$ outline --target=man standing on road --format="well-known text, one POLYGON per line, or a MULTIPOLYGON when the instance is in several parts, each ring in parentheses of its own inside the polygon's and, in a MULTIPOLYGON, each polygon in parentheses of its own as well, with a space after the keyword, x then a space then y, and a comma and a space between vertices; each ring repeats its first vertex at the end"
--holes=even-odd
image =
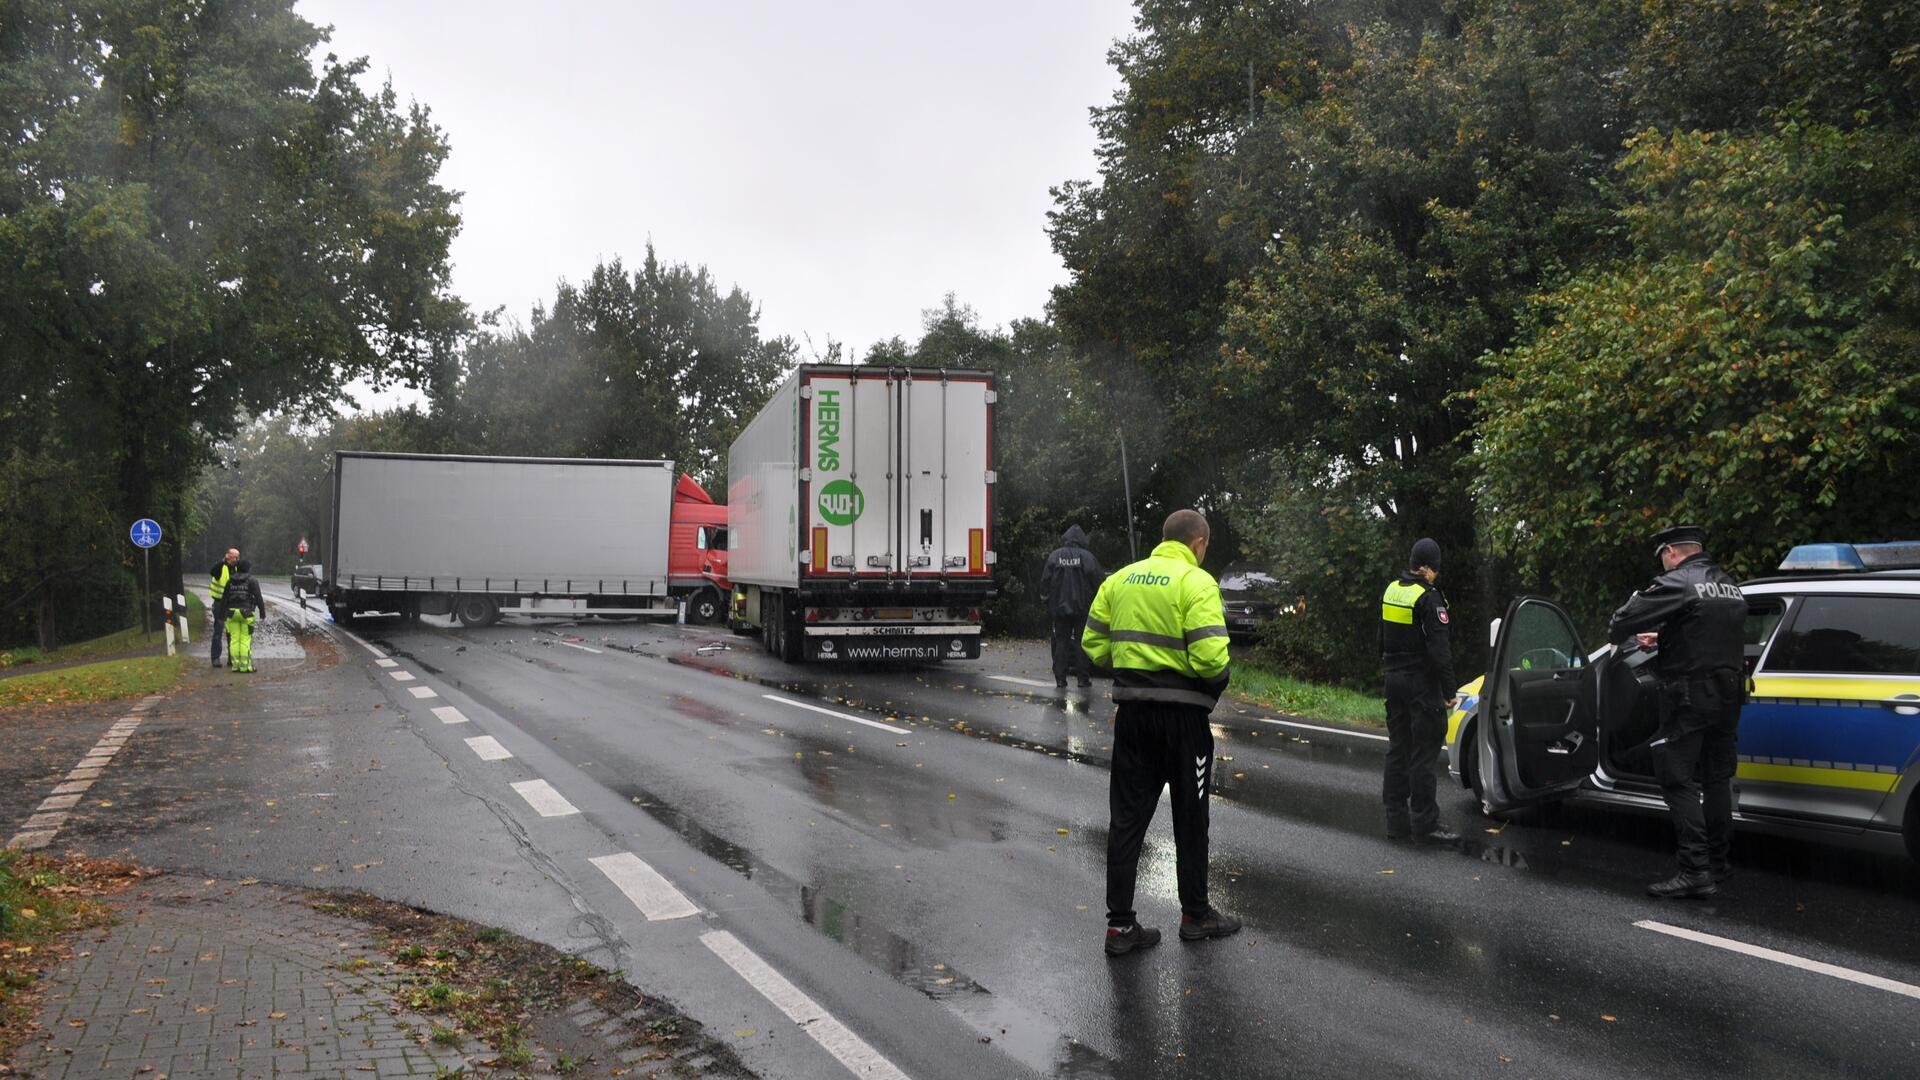
POLYGON ((1705 530, 1684 524, 1659 532, 1653 539, 1664 571, 1613 613, 1608 638, 1618 646, 1634 638, 1642 647, 1658 649, 1653 661, 1659 677, 1660 728, 1651 744, 1654 772, 1674 822, 1678 846, 1678 873, 1646 888, 1655 897, 1686 898, 1712 896, 1728 874, 1738 722, 1745 696, 1744 633, 1747 603, 1736 583, 1704 552, 1705 530))
POLYGON ((1460 837, 1439 823, 1434 769, 1445 732, 1446 710, 1457 704, 1449 638, 1447 601, 1436 585, 1442 554, 1437 541, 1423 537, 1412 546, 1408 570, 1387 586, 1382 601, 1379 637, 1385 681, 1389 743, 1382 788, 1388 838, 1429 843, 1452 843, 1460 837))
POLYGON ((1090 662, 1081 646, 1087 615, 1097 591, 1106 576, 1098 560, 1088 548, 1088 537, 1078 525, 1072 525, 1062 535, 1061 545, 1047 556, 1041 582, 1040 594, 1051 619, 1052 670, 1058 687, 1065 687, 1070 673, 1078 676, 1078 685, 1083 688, 1091 687, 1090 662))
POLYGON ((209 593, 211 600, 212 629, 210 634, 212 667, 220 667, 227 617, 226 590, 240 555, 238 548, 229 548, 226 553, 223 561, 214 565, 209 572, 209 593))
POLYGON ((1201 568, 1211 531, 1200 513, 1185 508, 1170 515, 1163 526, 1163 540, 1148 557, 1113 574, 1100 586, 1087 619, 1082 645, 1093 663, 1114 670, 1115 736, 1110 777, 1110 820, 1107 856, 1107 955, 1116 956, 1159 943, 1160 931, 1138 925, 1134 903, 1140 848, 1163 788, 1170 784, 1183 941, 1229 936, 1241 928, 1241 920, 1218 912, 1208 903, 1207 876, 1210 778, 1214 752, 1209 715, 1228 682, 1228 632, 1217 582, 1201 568))
POLYGON ((259 618, 264 619, 267 613, 260 584, 250 575, 250 563, 243 560, 238 563, 235 571, 226 582, 225 599, 227 612, 226 627, 230 645, 229 654, 231 670, 238 673, 252 673, 254 669, 252 661, 252 628, 257 610, 259 618))

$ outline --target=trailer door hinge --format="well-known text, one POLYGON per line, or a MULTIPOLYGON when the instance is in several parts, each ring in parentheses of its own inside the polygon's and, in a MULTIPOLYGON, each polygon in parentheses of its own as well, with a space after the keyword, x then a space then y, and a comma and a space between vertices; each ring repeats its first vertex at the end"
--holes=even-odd
POLYGON ((809 467, 803 467, 799 472, 799 479, 803 482, 811 482, 813 478, 812 475, 813 470, 809 467))
POLYGON ((800 386, 799 392, 799 396, 804 399, 811 399, 814 395, 814 389, 811 384, 800 386))
POLYGON ((997 471, 993 470, 986 470, 984 478, 984 483, 991 485, 997 483, 997 471))
POLYGON ((996 390, 990 389, 985 392, 985 402, 989 404, 993 404, 997 403, 998 397, 996 390))

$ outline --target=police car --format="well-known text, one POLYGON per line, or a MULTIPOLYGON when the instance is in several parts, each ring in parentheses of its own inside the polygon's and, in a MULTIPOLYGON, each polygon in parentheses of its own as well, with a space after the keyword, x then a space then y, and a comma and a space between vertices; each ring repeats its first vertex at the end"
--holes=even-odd
MULTIPOLYGON (((1803 545, 1792 550, 1778 575, 1741 584, 1749 605, 1744 648, 1752 691, 1739 728, 1736 821, 1741 827, 1840 840, 1920 856, 1920 640, 1920 543, 1803 545)), ((1563 798, 1664 813, 1646 744, 1657 728, 1650 652, 1633 645, 1587 650, 1565 610, 1544 597, 1516 598, 1493 628, 1489 673, 1460 688, 1461 701, 1449 718, 1446 743, 1449 773, 1493 814, 1563 798)))

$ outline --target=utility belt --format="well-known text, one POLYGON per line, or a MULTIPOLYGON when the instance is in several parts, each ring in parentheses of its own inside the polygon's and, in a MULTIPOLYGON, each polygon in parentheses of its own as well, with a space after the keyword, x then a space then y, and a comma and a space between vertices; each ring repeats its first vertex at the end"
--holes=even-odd
POLYGON ((1749 699, 1747 678, 1739 668, 1720 668, 1705 674, 1667 680, 1662 683, 1659 690, 1663 716, 1668 717, 1682 713, 1716 715, 1728 709, 1744 706, 1749 699))

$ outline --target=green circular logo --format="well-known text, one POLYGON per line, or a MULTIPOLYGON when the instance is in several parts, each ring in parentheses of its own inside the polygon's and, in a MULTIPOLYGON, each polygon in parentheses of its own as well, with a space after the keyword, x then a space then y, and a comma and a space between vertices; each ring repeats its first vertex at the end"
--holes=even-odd
POLYGON ((829 523, 836 526, 850 525, 860 517, 864 509, 864 496, 860 489, 850 480, 840 479, 829 482, 821 489, 817 502, 820 515, 829 523))

